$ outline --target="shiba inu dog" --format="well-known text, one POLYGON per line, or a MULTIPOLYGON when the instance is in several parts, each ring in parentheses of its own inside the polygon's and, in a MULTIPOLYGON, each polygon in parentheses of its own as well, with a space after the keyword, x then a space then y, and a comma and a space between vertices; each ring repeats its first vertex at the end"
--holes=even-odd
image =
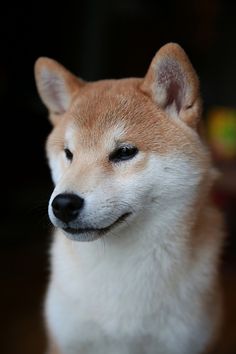
POLYGON ((201 103, 198 78, 185 52, 179 45, 171 43, 162 47, 155 56, 145 77, 101 81, 88 83, 79 79, 54 60, 40 57, 35 64, 36 81, 39 94, 49 111, 53 129, 47 141, 47 154, 55 187, 49 202, 49 216, 56 229, 51 250, 51 275, 45 303, 46 320, 49 336, 49 354, 196 354, 205 352, 216 336, 221 320, 221 303, 218 267, 223 236, 221 216, 211 203, 210 193, 214 180, 214 174, 208 150, 198 135, 198 125, 201 115, 201 103))

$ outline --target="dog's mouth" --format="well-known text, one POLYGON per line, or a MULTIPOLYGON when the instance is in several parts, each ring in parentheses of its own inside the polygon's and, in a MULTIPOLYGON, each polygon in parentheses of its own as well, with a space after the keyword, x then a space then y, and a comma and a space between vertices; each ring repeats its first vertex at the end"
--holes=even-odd
POLYGON ((65 231, 67 235, 71 235, 73 239, 77 239, 81 241, 87 241, 94 240, 104 235, 118 225, 124 222, 131 214, 132 213, 125 213, 116 220, 115 222, 108 226, 104 228, 92 228, 94 227, 88 228, 79 228, 67 227, 63 228, 63 231, 65 231), (94 236, 90 237, 92 233, 94 236))

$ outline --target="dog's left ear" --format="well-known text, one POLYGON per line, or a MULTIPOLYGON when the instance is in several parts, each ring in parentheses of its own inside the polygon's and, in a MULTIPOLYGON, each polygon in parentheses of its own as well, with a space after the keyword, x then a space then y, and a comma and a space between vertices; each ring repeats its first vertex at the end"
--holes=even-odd
POLYGON ((154 102, 161 108, 172 118, 179 118, 191 127, 196 127, 201 114, 201 102, 199 90, 199 81, 196 73, 183 49, 178 44, 170 43, 161 48, 154 57, 142 84, 141 89, 150 96, 151 96, 154 102))

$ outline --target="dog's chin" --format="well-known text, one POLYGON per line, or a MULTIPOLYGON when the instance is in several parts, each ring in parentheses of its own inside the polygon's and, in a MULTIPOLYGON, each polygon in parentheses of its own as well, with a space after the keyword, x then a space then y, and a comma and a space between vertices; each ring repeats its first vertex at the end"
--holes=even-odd
POLYGON ((115 222, 108 226, 103 228, 92 228, 94 227, 82 228, 66 227, 62 229, 67 238, 68 238, 74 241, 83 241, 87 242, 96 240, 100 238, 108 233, 123 223, 131 214, 132 213, 125 213, 115 221, 115 222))
POLYGON ((94 241, 102 237, 102 234, 101 234, 95 230, 93 231, 82 231, 75 229, 69 228, 65 228, 64 227, 63 232, 67 238, 73 241, 87 242, 94 241))

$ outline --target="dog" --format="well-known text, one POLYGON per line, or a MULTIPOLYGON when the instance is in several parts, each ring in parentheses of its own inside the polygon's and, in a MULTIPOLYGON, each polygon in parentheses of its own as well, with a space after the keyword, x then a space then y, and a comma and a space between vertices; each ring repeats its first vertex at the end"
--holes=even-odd
POLYGON ((36 85, 41 99, 48 109, 53 128, 46 142, 47 156, 55 188, 51 196, 48 209, 50 219, 55 228, 51 251, 51 274, 45 301, 45 315, 49 341, 48 354, 199 354, 205 352, 214 341, 220 328, 222 316, 221 290, 219 278, 220 257, 224 235, 222 217, 211 201, 211 190, 216 178, 209 150, 198 133, 202 109, 198 77, 183 49, 176 43, 167 43, 156 53, 144 78, 132 78, 86 82, 78 78, 54 60, 42 57, 37 60, 35 66, 36 85))

